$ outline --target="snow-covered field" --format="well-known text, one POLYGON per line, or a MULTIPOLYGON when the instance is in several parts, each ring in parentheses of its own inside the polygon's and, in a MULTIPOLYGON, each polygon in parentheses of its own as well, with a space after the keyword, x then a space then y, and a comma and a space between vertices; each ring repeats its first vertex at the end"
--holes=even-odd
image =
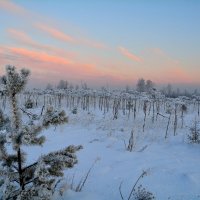
POLYGON ((105 115, 101 112, 93 110, 89 111, 91 112, 79 110, 77 114, 73 114, 67 108, 66 112, 69 117, 69 122, 65 125, 57 127, 53 127, 44 133, 48 139, 42 148, 38 147, 27 147, 28 158, 31 162, 39 157, 38 155, 44 154, 50 151, 57 150, 71 144, 78 145, 83 145, 83 149, 77 153, 79 162, 73 169, 66 170, 64 179, 61 186, 63 192, 61 197, 56 196, 55 199, 88 200, 109 200, 111 199, 120 200, 119 186, 122 182, 121 190, 126 200, 134 184, 143 171, 147 171, 147 175, 139 181, 138 186, 141 184, 148 191, 152 192, 157 199, 188 200, 193 200, 200 199, 200 172, 199 168, 200 164, 200 146, 197 144, 188 144, 187 135, 194 119, 196 115, 192 113, 186 115, 184 121, 184 128, 177 128, 177 135, 173 136, 173 122, 170 123, 169 136, 165 140, 166 119, 159 117, 155 123, 152 123, 151 118, 147 117, 147 121, 145 131, 142 131, 143 119, 143 112, 139 113, 135 120, 131 117, 121 115, 114 121, 112 115, 108 113, 105 115), (85 175, 93 164, 93 166, 88 178, 81 192, 76 192, 70 189, 72 182, 74 189, 85 175), (128 141, 132 130, 134 131, 134 147, 132 152, 126 151, 125 144, 128 145, 128 141))
MULTIPOLYGON (((53 105, 56 109, 65 110, 68 117, 68 123, 63 125, 44 130, 42 134, 46 135, 46 141, 42 147, 33 146, 22 148, 28 154, 27 161, 30 164, 37 160, 39 156, 43 155, 52 151, 58 150, 70 145, 82 145, 83 149, 77 152, 78 162, 73 168, 65 170, 65 175, 59 184, 58 191, 54 196, 54 199, 65 200, 65 199, 76 200, 121 200, 119 199, 129 200, 129 195, 138 178, 144 171, 148 174, 140 179, 135 188, 137 190, 140 185, 155 196, 156 199, 163 200, 195 200, 200 199, 200 144, 189 143, 188 136, 190 129, 193 125, 194 121, 199 122, 200 118, 198 114, 199 102, 193 99, 168 99, 161 96, 160 99, 146 95, 141 96, 137 99, 131 93, 127 98, 115 95, 108 98, 107 97, 81 96, 75 96, 56 94, 43 96, 41 95, 36 98, 32 109, 25 109, 23 104, 25 103, 29 95, 19 96, 20 102, 20 107, 25 110, 23 119, 26 120, 30 118, 26 114, 36 114, 40 115, 42 108, 47 107, 47 103, 53 105), (84 180, 89 170, 89 174, 83 187, 80 192, 75 191, 80 182, 84 180), (127 150, 131 133, 133 133, 133 147, 131 152, 127 150), (188 109, 183 108, 184 104, 188 109)), ((2 99, 0 106, 9 115, 9 104, 2 99)))

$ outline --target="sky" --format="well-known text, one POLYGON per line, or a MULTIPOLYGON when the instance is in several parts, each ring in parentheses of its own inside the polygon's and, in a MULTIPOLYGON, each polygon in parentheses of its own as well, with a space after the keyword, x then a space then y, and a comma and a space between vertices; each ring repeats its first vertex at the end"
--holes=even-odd
POLYGON ((47 85, 47 83, 56 84, 62 79, 73 83, 79 84, 85 82, 94 87, 102 86, 119 87, 135 84, 139 78, 150 79, 157 84, 173 84, 181 86, 189 86, 200 87, 200 0, 103 0, 99 1, 95 0, 61 0, 57 1, 53 0, 0 0, 0 75, 5 74, 5 66, 8 64, 13 65, 20 69, 27 68, 31 70, 31 85, 35 87, 47 85))

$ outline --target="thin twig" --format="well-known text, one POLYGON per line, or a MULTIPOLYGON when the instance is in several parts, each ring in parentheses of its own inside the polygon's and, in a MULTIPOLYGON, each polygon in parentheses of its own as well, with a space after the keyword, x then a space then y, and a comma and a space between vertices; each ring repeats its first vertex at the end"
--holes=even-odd
POLYGON ((159 115, 163 117, 168 119, 169 117, 163 115, 159 113, 156 114, 159 115))
POLYGON ((88 178, 90 173, 97 161, 96 159, 95 161, 90 168, 87 173, 84 179, 82 179, 76 189, 77 193, 78 192, 82 191, 82 189, 84 186, 88 178))
POLYGON ((122 200, 124 200, 124 199, 121 189, 123 182, 123 180, 120 184, 119 189, 120 195, 122 200))
POLYGON ((25 172, 27 169, 32 167, 38 164, 38 162, 36 162, 32 164, 23 168, 22 171, 23 172, 25 172))
POLYGON ((33 179, 32 179, 29 181, 25 183, 23 184, 26 185, 27 185, 34 182, 34 181, 38 179, 38 177, 37 177, 33 179))
POLYGON ((126 150, 127 148, 126 141, 123 139, 124 144, 125 148, 126 150))
POLYGON ((45 106, 43 105, 42 109, 41 110, 40 116, 42 116, 45 106))
POLYGON ((75 173, 74 173, 72 178, 71 185, 71 189, 73 189, 74 181, 75 177, 75 173))
POLYGON ((63 179, 59 179, 56 183, 52 191, 52 194, 54 194, 56 189, 58 185, 63 179))
POLYGON ((131 197, 133 192, 134 192, 136 186, 140 179, 144 177, 145 174, 146 176, 147 172, 146 171, 142 171, 144 172, 139 176, 132 189, 129 195, 128 200, 130 200, 131 197))
POLYGON ((30 118, 34 115, 33 114, 24 110, 25 109, 20 108, 20 110, 24 113, 30 118))

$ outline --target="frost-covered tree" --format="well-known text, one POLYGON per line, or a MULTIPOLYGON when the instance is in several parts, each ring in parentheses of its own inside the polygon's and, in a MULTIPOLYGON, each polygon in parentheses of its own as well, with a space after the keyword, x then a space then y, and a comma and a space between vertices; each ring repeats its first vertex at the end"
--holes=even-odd
POLYGON ((87 90, 88 88, 88 86, 86 82, 82 82, 81 86, 83 90, 87 90))
POLYGON ((168 84, 166 88, 166 95, 167 97, 171 97, 173 92, 172 85, 170 84, 168 84))
POLYGON ((67 81, 61 80, 60 80, 57 87, 59 89, 68 89, 69 85, 68 81, 66 80, 67 81))
POLYGON ((34 121, 27 123, 23 122, 18 103, 18 94, 23 91, 28 79, 30 73, 28 70, 22 69, 19 73, 14 66, 6 66, 6 75, 2 77, 2 83, 6 89, 6 93, 10 100, 11 116, 10 118, 11 122, 11 127, 9 131, 1 131, 0 134, 0 200, 47 200, 51 198, 55 189, 59 177, 63 176, 63 169, 72 167, 77 163, 77 159, 75 152, 81 148, 81 146, 69 146, 59 151, 52 152, 46 155, 41 155, 36 162, 28 165, 26 161, 26 154, 23 150, 23 146, 38 145, 42 145, 45 141, 45 137, 40 135, 41 131, 47 128, 51 125, 59 125, 67 122, 67 118, 64 111, 57 111, 52 108, 47 109, 43 116, 34 121))
POLYGON ((145 88, 147 92, 149 92, 153 89, 154 85, 153 81, 149 80, 147 80, 146 83, 145 88))
POLYGON ((139 92, 144 92, 145 90, 145 81, 142 77, 141 79, 139 79, 136 86, 136 90, 139 92))
POLYGON ((53 89, 53 85, 49 83, 48 83, 46 87, 47 90, 52 90, 53 89))

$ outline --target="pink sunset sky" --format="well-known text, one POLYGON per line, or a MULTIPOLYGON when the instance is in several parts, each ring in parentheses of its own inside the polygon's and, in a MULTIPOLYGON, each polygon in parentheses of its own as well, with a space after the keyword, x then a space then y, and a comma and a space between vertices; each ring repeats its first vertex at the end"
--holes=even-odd
POLYGON ((187 3, 183 1, 150 1, 123 1, 105 0, 97 2, 91 0, 83 1, 79 0, 75 1, 32 0, 28 1, 22 0, 0 0, 0 21, 1 25, 0 30, 0 75, 4 74, 5 70, 5 65, 9 64, 14 65, 19 68, 29 68, 32 74, 31 79, 32 86, 44 86, 48 83, 56 84, 59 80, 63 79, 78 84, 82 81, 86 82, 93 87, 107 85, 116 87, 117 86, 134 85, 139 78, 149 79, 153 80, 156 84, 161 84, 194 85, 195 87, 200 85, 200 58, 199 54, 200 50, 200 25, 198 24, 200 3, 193 1, 187 3))

